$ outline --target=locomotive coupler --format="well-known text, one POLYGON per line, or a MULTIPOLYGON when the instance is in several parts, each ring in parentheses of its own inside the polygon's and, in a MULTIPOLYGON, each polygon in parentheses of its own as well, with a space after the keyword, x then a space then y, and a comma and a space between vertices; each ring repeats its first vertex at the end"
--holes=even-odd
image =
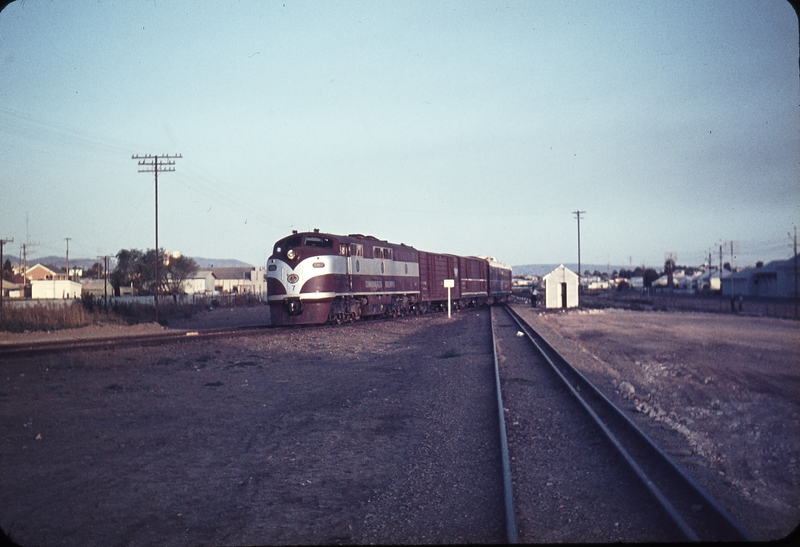
POLYGON ((296 316, 301 314, 303 310, 303 304, 300 298, 285 298, 284 301, 284 306, 286 311, 289 316, 296 316))

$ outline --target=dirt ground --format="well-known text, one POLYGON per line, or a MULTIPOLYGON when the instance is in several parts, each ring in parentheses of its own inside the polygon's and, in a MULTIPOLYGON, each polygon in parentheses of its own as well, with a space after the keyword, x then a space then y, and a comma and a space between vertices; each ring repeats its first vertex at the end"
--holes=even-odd
MULTIPOLYGON (((292 329, 139 348, 73 352, 3 360, 0 377, 0 526, 24 546, 157 545, 167 546, 380 543, 501 543, 503 539, 502 487, 487 309, 458 315, 451 321, 443 314, 329 327, 292 329)), ((234 312, 220 309, 181 325, 187 327, 232 325, 234 312)))
MULTIPOLYGON (((481 421, 470 411, 481 387, 464 370, 485 370, 481 320, 461 311, 453 323, 441 315, 322 329, 300 329, 276 339, 267 333, 231 340, 52 355, 3 362, 0 389, 0 525, 25 545, 224 545, 301 543, 482 542, 502 541, 502 531, 494 528, 494 479, 478 469, 497 457, 481 421)), ((800 523, 800 325, 797 321, 713 314, 608 310, 546 313, 519 305, 516 309, 575 365, 624 409, 758 540, 783 538, 800 523)), ((185 330, 266 323, 267 307, 207 311, 168 326, 185 330)), ((0 342, 105 336, 164 329, 153 324, 134 327, 90 327, 68 331, 0 336, 0 342)), ((491 412, 491 402, 480 400, 480 416, 491 412)))
POLYGON ((547 312, 517 305, 515 309, 572 363, 621 407, 630 410, 633 418, 758 540, 782 539, 800 524, 800 322, 790 320, 715 314, 605 310, 547 312))

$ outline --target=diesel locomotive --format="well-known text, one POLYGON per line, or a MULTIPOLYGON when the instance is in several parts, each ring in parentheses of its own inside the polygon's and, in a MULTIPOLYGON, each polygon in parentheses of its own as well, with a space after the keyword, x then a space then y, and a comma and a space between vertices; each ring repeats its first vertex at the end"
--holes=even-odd
POLYGON ((395 244, 362 234, 340 235, 321 233, 316 229, 312 232, 297 232, 276 242, 267 263, 267 291, 272 323, 276 325, 322 324, 328 322, 355 321, 367 316, 417 314, 446 308, 448 295, 444 280, 453 280, 450 297, 455 309, 505 301, 511 294, 511 268, 491 257, 470 257, 424 252, 403 244, 395 244))

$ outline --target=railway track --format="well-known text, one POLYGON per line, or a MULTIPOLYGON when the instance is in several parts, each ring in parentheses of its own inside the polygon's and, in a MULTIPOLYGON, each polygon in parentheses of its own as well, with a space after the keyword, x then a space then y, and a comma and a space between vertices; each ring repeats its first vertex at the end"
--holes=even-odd
POLYGON ((148 346, 185 341, 252 334, 266 329, 279 328, 268 325, 252 325, 247 326, 192 330, 171 331, 141 335, 110 337, 78 338, 39 342, 33 342, 6 344, 0 344, 0 360, 10 358, 82 350, 96 350, 130 346, 148 346))
POLYGON ((507 532, 509 542, 614 541, 751 541, 751 537, 735 520, 620 410, 515 313, 510 307, 492 309, 492 324, 501 436, 503 440, 503 460, 505 473, 507 532))

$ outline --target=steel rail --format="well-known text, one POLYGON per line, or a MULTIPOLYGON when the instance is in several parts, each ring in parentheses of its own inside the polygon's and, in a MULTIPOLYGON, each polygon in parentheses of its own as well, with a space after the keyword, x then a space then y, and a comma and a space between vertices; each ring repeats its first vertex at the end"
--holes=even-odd
POLYGON ((510 461, 505 420, 505 416, 500 379, 499 364, 496 339, 494 325, 494 320, 492 308, 490 308, 489 312, 493 351, 496 394, 498 409, 498 415, 502 458, 506 531, 507 541, 510 545, 518 543, 518 533, 515 518, 515 514, 513 502, 513 489, 511 477, 510 461))
POLYGON ((504 307, 523 332, 601 429, 646 487, 690 541, 754 541, 749 533, 626 415, 515 312, 508 306, 504 307), (631 456, 631 452, 636 452, 638 457, 631 456), (648 475, 644 467, 651 469, 648 475))

